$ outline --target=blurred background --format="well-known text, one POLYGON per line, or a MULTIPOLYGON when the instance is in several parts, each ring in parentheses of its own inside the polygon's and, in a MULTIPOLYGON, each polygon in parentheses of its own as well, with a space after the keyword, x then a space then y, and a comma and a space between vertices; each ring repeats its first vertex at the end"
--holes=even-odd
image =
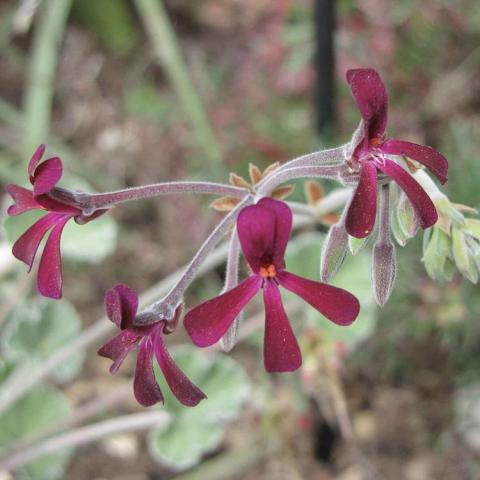
MULTIPOLYGON (((226 181, 230 170, 245 176, 251 161, 261 168, 317 149, 347 142, 360 117, 344 77, 347 68, 371 66, 380 72, 390 93, 389 135, 436 147, 450 159, 450 176, 445 190, 452 201, 480 208, 478 157, 480 142, 480 5, 479 1, 291 0, 165 0, 3 0, 0 4, 0 184, 2 188, 0 251, 0 457, 28 450, 46 438, 86 425, 143 411, 132 395, 133 358, 129 358, 115 377, 108 373, 109 363, 95 354, 110 332, 102 326, 104 290, 121 281, 142 292, 151 287, 163 289, 161 281, 188 261, 222 215, 207 208, 209 199, 166 197, 124 205, 86 226, 69 225, 61 245, 64 253, 64 299, 58 303, 38 298, 34 279, 10 254, 12 242, 32 223, 35 214, 7 219, 4 186, 10 182, 25 184, 27 161, 38 144, 47 143, 47 154, 62 156, 66 172, 62 185, 101 191, 154 182, 185 179, 226 181), (61 348, 70 352, 56 368, 12 402, 8 397, 61 348), (93 333, 82 349, 71 345, 87 327, 93 333)), ((169 395, 164 406, 150 408, 167 412, 169 422, 158 428, 116 433, 74 448, 59 448, 12 473, 0 472, 0 479, 197 480, 207 479, 424 480, 480 479, 480 297, 478 289, 457 273, 449 283, 430 280, 422 263, 422 234, 397 251, 399 265, 396 286, 387 307, 377 309, 371 293, 369 248, 348 260, 335 282, 359 295, 363 308, 355 326, 338 330, 309 308, 289 303, 290 316, 302 347, 304 367, 293 375, 266 376, 261 359, 262 328, 252 330, 229 355, 195 350, 181 330, 170 338, 173 356, 210 397, 196 409, 181 408, 169 395)), ((298 232, 289 247, 287 261, 290 271, 318 279, 319 250, 331 218, 298 232)), ((221 290, 225 266, 220 262, 193 284, 185 301, 191 306, 221 290)), ((257 303, 247 313, 262 327, 261 304, 257 303)), ((303 183, 299 181, 291 200, 305 202, 303 183)), ((336 186, 323 184, 327 192, 336 186)))

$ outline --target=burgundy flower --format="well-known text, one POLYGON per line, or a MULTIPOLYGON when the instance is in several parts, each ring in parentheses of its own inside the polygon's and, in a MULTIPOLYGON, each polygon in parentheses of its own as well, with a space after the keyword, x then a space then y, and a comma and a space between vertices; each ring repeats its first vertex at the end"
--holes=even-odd
POLYGON ((237 229, 243 252, 252 270, 252 274, 233 289, 194 308, 187 313, 184 320, 185 327, 195 344, 201 347, 213 345, 223 336, 239 313, 261 288, 262 289, 265 308, 264 362, 266 370, 270 372, 278 372, 293 371, 299 368, 302 362, 300 350, 282 303, 279 285, 297 294, 330 320, 339 325, 350 325, 359 313, 359 304, 357 299, 345 290, 297 276, 285 270, 284 256, 292 225, 292 212, 285 203, 268 198, 262 198, 256 205, 245 207, 238 216, 237 229))
POLYGON ((33 189, 30 190, 14 184, 7 185, 6 190, 15 202, 7 211, 8 215, 15 216, 34 209, 44 210, 48 213, 35 222, 15 243, 12 251, 14 256, 25 263, 31 269, 39 246, 43 238, 50 231, 39 265, 38 278, 38 290, 43 296, 57 299, 62 297, 62 270, 60 250, 60 241, 63 230, 68 220, 82 214, 81 210, 69 205, 64 204, 52 198, 48 194, 55 186, 62 176, 62 163, 59 157, 50 158, 40 163, 45 150, 45 145, 40 145, 33 155, 28 166, 28 173, 33 189))
POLYGON ((347 80, 350 85, 364 122, 364 138, 355 150, 351 163, 360 169, 360 179, 349 208, 346 220, 346 228, 349 234, 358 238, 364 238, 370 234, 375 224, 377 196, 377 176, 379 171, 394 180, 406 194, 415 209, 421 226, 425 229, 436 223, 438 216, 434 205, 428 195, 417 182, 405 169, 389 158, 390 155, 406 156, 426 166, 439 180, 443 185, 447 180, 448 163, 445 157, 431 147, 420 145, 405 141, 385 138, 387 119, 388 98, 386 89, 378 73, 371 69, 355 69, 347 71, 347 80))
MULTIPOLYGON (((134 393, 137 400, 142 406, 150 406, 163 401, 163 396, 155 378, 153 367, 153 357, 155 356, 166 381, 175 397, 183 404, 187 406, 194 406, 207 396, 192 383, 173 361, 166 347, 163 336, 171 332, 172 322, 167 322, 161 319, 147 326, 133 326, 138 307, 138 296, 134 291, 125 285, 120 284, 107 291, 105 298, 105 305, 108 317, 122 331, 98 350, 98 354, 111 359, 113 363, 109 369, 112 374, 116 373, 127 355, 134 347, 138 346, 138 350, 134 381, 134 393)), ((178 321, 179 309, 177 309, 175 321, 178 321)))

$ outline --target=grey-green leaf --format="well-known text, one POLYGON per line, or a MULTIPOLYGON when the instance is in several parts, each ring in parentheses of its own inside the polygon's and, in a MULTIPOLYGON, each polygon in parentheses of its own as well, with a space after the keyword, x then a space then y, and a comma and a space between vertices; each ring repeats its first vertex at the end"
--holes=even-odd
POLYGON ((191 380, 205 392, 208 398, 204 400, 194 408, 189 408, 181 406, 172 395, 161 374, 156 366, 157 377, 165 398, 165 404, 163 408, 172 414, 172 422, 164 428, 153 430, 149 436, 149 449, 153 456, 161 463, 175 470, 183 470, 191 467, 198 463, 204 454, 216 448, 223 437, 226 422, 236 417, 239 413, 242 405, 250 391, 250 385, 246 374, 242 366, 229 357, 220 354, 206 355, 202 352, 184 348, 174 348, 171 352, 175 361, 191 380))

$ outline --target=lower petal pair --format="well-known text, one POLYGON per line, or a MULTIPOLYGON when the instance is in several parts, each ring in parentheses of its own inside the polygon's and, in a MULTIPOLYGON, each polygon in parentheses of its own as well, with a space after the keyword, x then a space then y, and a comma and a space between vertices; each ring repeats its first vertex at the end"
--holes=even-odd
POLYGON ((213 345, 223 336, 239 313, 262 287, 265 309, 264 360, 266 370, 270 372, 280 372, 293 371, 299 368, 302 362, 300 349, 285 311, 277 283, 301 297, 330 320, 340 325, 347 325, 353 322, 359 311, 359 304, 356 298, 344 290, 328 285, 306 279, 285 271, 280 271, 274 279, 264 279, 258 275, 252 275, 233 289, 190 310, 185 317, 184 324, 195 345, 203 347, 213 345))

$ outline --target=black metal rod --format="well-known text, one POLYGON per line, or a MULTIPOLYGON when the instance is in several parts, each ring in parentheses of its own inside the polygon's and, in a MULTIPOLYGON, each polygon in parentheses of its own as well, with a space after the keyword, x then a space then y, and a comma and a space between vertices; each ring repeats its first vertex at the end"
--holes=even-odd
POLYGON ((335 67, 334 44, 335 18, 335 0, 314 0, 315 46, 315 56, 314 60, 315 72, 315 115, 316 129, 320 138, 328 138, 334 133, 335 123, 335 67))

